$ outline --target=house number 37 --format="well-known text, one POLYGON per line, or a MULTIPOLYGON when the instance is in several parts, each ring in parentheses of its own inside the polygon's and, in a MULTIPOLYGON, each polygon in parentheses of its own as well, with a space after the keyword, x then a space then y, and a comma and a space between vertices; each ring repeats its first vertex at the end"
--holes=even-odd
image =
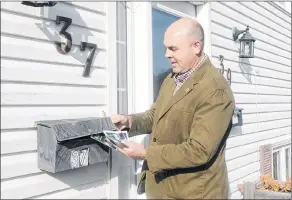
MULTIPOLYGON (((64 23, 64 24, 59 33, 59 34, 64 36, 66 40, 64 41, 59 42, 55 42, 55 45, 58 52, 62 54, 66 54, 71 51, 72 45, 72 37, 70 33, 66 32, 66 31, 72 23, 72 19, 67 17, 61 16, 56 16, 56 21, 54 22, 58 25, 62 24, 60 23, 64 23)), ((88 77, 90 73, 91 64, 97 47, 97 45, 95 44, 85 42, 81 42, 80 47, 80 51, 85 51, 86 47, 90 49, 90 53, 86 61, 82 76, 84 77, 88 77)), ((51 7, 55 6, 58 2, 50 1, 46 2, 30 1, 22 1, 22 4, 27 6, 40 7, 44 7, 46 6, 51 7)))
MULTIPOLYGON (((56 19, 56 24, 59 25, 60 25, 62 21, 64 24, 59 33, 59 34, 64 36, 66 39, 66 41, 64 42, 55 42, 55 45, 58 52, 62 54, 66 54, 71 51, 72 45, 72 36, 67 32, 66 31, 72 23, 72 19, 67 17, 59 16, 57 16, 56 19)), ((92 62, 97 46, 96 44, 84 42, 81 42, 80 46, 80 50, 84 52, 86 48, 89 48, 90 49, 90 53, 86 61, 85 66, 83 72, 83 77, 88 77, 90 73, 90 70, 92 62)))

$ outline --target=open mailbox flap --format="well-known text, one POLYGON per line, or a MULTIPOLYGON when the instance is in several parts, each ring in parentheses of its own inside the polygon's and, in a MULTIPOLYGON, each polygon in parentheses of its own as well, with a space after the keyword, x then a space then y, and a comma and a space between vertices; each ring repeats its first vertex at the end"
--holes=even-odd
POLYGON ((38 121, 35 123, 39 126, 43 126, 52 129, 58 142, 62 142, 60 141, 70 140, 87 136, 94 134, 102 133, 104 129, 105 130, 117 130, 117 127, 114 125, 109 117, 101 118, 93 117, 91 118, 73 119, 51 120, 42 121, 38 121))

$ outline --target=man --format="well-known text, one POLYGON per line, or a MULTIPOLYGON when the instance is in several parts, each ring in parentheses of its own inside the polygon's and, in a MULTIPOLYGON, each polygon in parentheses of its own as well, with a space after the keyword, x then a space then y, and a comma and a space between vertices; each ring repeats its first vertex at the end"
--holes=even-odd
POLYGON ((163 82, 156 101, 149 110, 143 113, 128 115, 118 115, 112 116, 112 120, 120 129, 130 128, 129 132, 130 136, 146 133, 151 134, 151 144, 145 149, 143 145, 132 142, 126 142, 127 147, 119 149, 124 154, 135 159, 145 159, 144 171, 146 175, 146 182, 145 187, 147 198, 202 199, 220 198, 221 199, 228 199, 228 182, 225 158, 225 143, 231 127, 231 121, 235 105, 232 92, 226 80, 210 62, 209 58, 203 53, 204 39, 204 33, 200 24, 192 19, 183 18, 171 24, 165 32, 164 43, 166 50, 165 56, 170 60, 173 72, 163 82))

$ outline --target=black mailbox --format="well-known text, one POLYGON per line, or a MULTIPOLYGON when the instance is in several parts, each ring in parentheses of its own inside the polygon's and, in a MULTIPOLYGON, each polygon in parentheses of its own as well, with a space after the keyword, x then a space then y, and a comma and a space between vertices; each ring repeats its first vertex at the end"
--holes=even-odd
POLYGON ((83 167, 93 164, 108 161, 108 148, 89 137, 93 134, 102 133, 103 130, 118 130, 112 122, 110 118, 84 118, 82 119, 51 120, 45 121, 40 121, 36 122, 37 126, 37 140, 38 162, 38 167, 42 170, 54 173, 71 169, 83 167))
POLYGON ((243 109, 241 108, 235 107, 234 113, 233 115, 232 122, 233 126, 241 126, 243 125, 242 112, 243 109))

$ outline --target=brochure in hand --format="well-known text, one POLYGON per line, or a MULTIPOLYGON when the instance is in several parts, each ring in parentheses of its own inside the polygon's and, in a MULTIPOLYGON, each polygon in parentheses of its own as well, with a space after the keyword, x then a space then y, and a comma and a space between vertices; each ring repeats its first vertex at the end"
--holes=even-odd
POLYGON ((127 131, 110 131, 104 130, 103 133, 92 135, 91 138, 113 149, 117 151, 117 147, 119 147, 124 146, 123 141, 128 140, 128 135, 127 131))

